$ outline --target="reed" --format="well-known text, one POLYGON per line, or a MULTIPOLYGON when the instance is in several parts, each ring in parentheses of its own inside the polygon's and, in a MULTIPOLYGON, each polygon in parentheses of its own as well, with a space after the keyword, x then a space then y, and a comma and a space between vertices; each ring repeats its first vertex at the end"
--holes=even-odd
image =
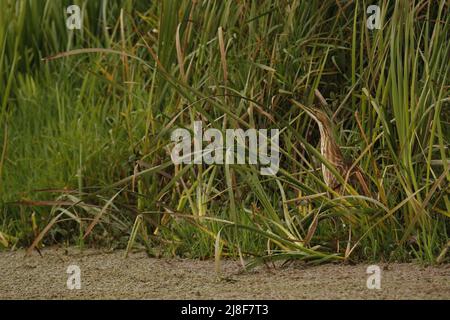
POLYGON ((164 1, 148 4, 143 1, 70 1, 80 5, 83 15, 83 30, 68 31, 65 26, 65 8, 69 1, 0 0, 0 130, 0 247, 38 247, 58 243, 128 248, 144 248, 151 255, 165 254, 215 258, 219 270, 221 256, 253 258, 249 266, 268 260, 297 258, 314 264, 329 261, 389 259, 433 263, 447 261, 450 221, 449 180, 449 94, 450 18, 447 0, 379 1, 383 26, 379 31, 366 29, 368 1, 211 1, 164 1), (277 176, 261 176, 257 167, 250 165, 172 165, 170 133, 176 128, 190 128, 193 121, 203 121, 204 126, 218 129, 259 128, 280 130, 281 166, 277 176), (319 152, 319 132, 315 123, 298 105, 318 105, 317 90, 325 97, 344 156, 358 166, 368 181, 372 198, 349 187, 343 195, 328 196, 333 193, 323 181, 320 165, 328 163, 319 152))

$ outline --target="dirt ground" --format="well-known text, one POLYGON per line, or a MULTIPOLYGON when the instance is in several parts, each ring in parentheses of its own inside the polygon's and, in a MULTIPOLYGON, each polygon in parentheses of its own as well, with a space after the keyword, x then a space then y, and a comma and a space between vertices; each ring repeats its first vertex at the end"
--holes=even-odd
POLYGON ((143 253, 134 253, 124 260, 124 251, 116 251, 109 253, 94 250, 62 249, 53 249, 42 250, 43 258, 36 253, 26 258, 24 251, 0 252, 0 299, 7 299, 450 299, 450 265, 434 267, 424 267, 414 264, 381 264, 381 290, 369 290, 366 285, 368 274, 366 273, 367 265, 354 265, 330 264, 318 266, 304 266, 297 263, 284 267, 270 268, 263 266, 242 274, 239 263, 235 261, 222 261, 222 280, 218 280, 214 266, 214 261, 205 261, 181 259, 149 258, 143 253), (68 290, 67 285, 68 274, 66 269, 71 265, 79 265, 81 273, 81 290, 68 290))

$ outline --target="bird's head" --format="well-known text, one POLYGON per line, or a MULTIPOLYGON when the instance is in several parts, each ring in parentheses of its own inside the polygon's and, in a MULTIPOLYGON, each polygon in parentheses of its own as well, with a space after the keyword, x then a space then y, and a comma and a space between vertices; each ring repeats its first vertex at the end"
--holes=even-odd
POLYGON ((312 118, 316 121, 320 128, 331 129, 331 121, 329 117, 326 112, 317 108, 313 107, 308 107, 304 105, 297 102, 294 103, 298 106, 303 110, 312 118))
POLYGON ((307 109, 304 110, 319 124, 325 127, 329 127, 331 126, 331 122, 328 116, 325 112, 321 110, 316 108, 311 107, 307 109))
POLYGON ((291 100, 294 104, 304 111, 312 118, 316 121, 319 126, 320 129, 325 129, 323 130, 329 132, 332 130, 333 126, 329 116, 328 115, 325 111, 314 107, 308 107, 294 100, 291 100))

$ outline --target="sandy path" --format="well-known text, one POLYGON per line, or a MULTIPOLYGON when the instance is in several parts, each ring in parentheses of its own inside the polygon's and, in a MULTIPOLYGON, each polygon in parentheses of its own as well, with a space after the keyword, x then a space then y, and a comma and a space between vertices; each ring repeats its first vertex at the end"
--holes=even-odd
POLYGON ((229 279, 218 281, 214 269, 214 261, 204 261, 177 259, 152 259, 141 253, 131 254, 128 259, 124 259, 122 250, 109 253, 87 249, 81 253, 76 249, 48 249, 43 251, 43 259, 36 253, 24 259, 25 251, 7 252, 0 252, 0 299, 16 298, 21 299, 100 299, 243 299, 424 299, 450 299, 450 265, 427 268, 412 264, 400 264, 382 265, 381 290, 369 290, 366 286, 367 275, 366 271, 367 265, 327 265, 308 267, 298 265, 274 269, 262 267, 248 273, 239 274, 239 264, 233 261, 222 261, 223 275, 229 279), (81 268, 81 290, 68 290, 66 283, 68 278, 67 267, 74 264, 81 268))

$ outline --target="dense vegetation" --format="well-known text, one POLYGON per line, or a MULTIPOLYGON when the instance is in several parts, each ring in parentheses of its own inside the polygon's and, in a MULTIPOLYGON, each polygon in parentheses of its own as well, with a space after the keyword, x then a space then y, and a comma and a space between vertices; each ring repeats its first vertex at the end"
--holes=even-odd
POLYGON ((192 257, 233 256, 277 259, 296 258, 312 262, 336 260, 417 260, 431 263, 448 261, 450 218, 449 183, 449 96, 450 18, 447 0, 380 0, 382 29, 369 30, 366 25, 368 1, 286 1, 196 1, 112 1, 0 0, 0 247, 41 247, 52 244, 145 248, 150 255, 173 254, 192 257), (255 165, 172 165, 170 132, 179 127, 189 128, 195 120, 202 120, 204 127, 280 129, 281 165, 277 176, 262 176, 255 165), (368 198, 349 186, 343 195, 333 193, 322 180, 318 125, 297 105, 319 106, 334 116, 336 136, 346 157, 359 166, 369 182, 372 196, 368 198), (67 30, 65 8, 74 2, 83 9, 82 30, 67 30), (316 88, 327 99, 328 107, 319 104, 315 95, 316 88))

